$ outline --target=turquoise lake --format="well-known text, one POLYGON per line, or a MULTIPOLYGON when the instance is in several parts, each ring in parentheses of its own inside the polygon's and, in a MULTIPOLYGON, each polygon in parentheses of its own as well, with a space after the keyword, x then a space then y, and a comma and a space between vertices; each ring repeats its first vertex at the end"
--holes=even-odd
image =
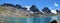
MULTIPOLYGON (((51 19, 51 17, 44 17, 32 18, 16 18, 8 17, 6 18, 0 18, 3 20, 7 21, 9 23, 49 23, 51 19)), ((57 16, 58 19, 60 16, 57 16)))

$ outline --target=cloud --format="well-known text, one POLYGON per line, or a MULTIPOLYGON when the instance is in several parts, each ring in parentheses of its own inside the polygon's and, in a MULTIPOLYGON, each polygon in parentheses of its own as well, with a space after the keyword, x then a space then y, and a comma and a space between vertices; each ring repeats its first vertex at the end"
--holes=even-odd
POLYGON ((59 6, 55 1, 54 6, 59 6))

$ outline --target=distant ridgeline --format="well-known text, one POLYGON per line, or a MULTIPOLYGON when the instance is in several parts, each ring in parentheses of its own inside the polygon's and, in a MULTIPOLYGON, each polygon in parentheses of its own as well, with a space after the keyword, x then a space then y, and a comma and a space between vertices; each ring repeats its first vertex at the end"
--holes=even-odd
POLYGON ((32 17, 36 17, 40 16, 38 17, 43 16, 53 16, 60 15, 60 10, 56 10, 57 13, 56 14, 52 13, 50 9, 48 7, 44 7, 41 12, 40 10, 39 12, 39 9, 34 5, 32 5, 29 9, 31 10, 27 10, 28 8, 20 5, 18 4, 15 5, 7 3, 3 3, 5 4, 1 4, 0 7, 0 16, 4 16, 11 17, 17 17, 21 18, 32 17))

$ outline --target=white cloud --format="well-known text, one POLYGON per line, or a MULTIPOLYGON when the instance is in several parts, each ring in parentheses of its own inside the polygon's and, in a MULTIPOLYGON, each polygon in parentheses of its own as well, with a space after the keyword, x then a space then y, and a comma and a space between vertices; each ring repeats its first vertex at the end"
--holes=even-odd
POLYGON ((54 6, 59 6, 55 1, 54 6))

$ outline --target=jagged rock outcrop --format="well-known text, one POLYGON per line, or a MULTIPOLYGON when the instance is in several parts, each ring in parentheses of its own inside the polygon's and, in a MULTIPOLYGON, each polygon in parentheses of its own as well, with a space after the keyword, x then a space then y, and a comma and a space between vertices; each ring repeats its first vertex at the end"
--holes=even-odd
POLYGON ((42 10, 45 14, 50 13, 51 13, 50 9, 48 7, 44 7, 42 10))
POLYGON ((3 3, 5 4, 1 4, 0 6, 10 6, 15 7, 15 5, 8 3, 3 3))
POLYGON ((30 9, 31 11, 35 12, 39 12, 39 11, 35 5, 32 5, 30 9))

